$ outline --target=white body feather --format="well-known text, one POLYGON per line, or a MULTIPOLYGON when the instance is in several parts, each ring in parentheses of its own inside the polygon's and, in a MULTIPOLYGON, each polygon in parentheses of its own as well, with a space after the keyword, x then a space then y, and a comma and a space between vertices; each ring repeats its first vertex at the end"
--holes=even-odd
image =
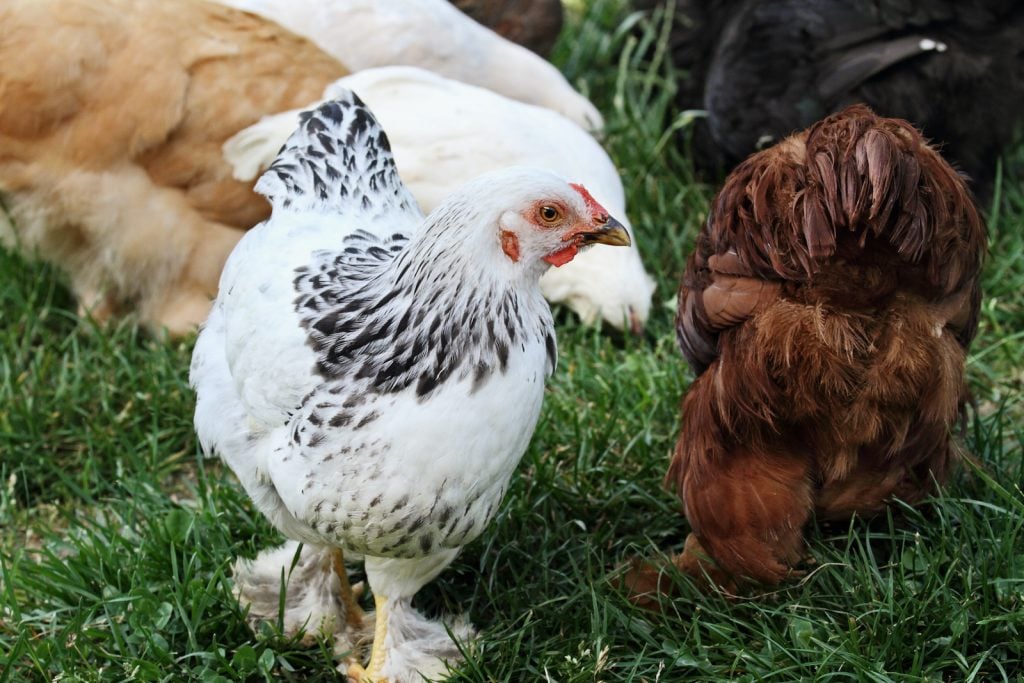
MULTIPOLYGON (((236 473, 259 507, 287 536, 320 546, 336 543, 335 533, 324 535, 317 527, 352 522, 347 550, 375 555, 394 543, 404 530, 378 534, 375 510, 388 511, 405 496, 404 512, 418 519, 436 505, 466 505, 456 500, 473 499, 478 521, 454 548, 476 537, 503 494, 506 483, 527 445, 540 412, 545 375, 545 347, 535 342, 510 357, 508 370, 471 394, 472 377, 442 385, 427 401, 419 401, 413 389, 385 397, 374 404, 379 417, 360 430, 333 429, 316 448, 297 448, 291 441, 293 430, 305 430, 308 414, 298 407, 331 400, 331 386, 313 371, 317 360, 295 310, 295 291, 290 274, 308 263, 312 253, 341 239, 346 227, 367 230, 368 222, 314 214, 295 221, 293 216, 275 217, 247 232, 227 263, 212 314, 196 345, 193 379, 198 395, 195 423, 202 442, 216 449, 236 473), (454 492, 452 502, 435 496, 442 488, 454 492), (480 417, 501 414, 501 421, 480 417), (333 510, 320 507, 326 500, 333 510)), ((412 589, 375 587, 391 595, 416 592, 412 589)), ((389 221, 379 227, 388 235, 399 227, 389 221)))
POLYGON ((218 0, 224 4, 262 15, 311 40, 353 72, 375 67, 393 65, 417 66, 459 81, 484 87, 514 99, 558 111, 588 129, 598 129, 604 124, 598 110, 573 88, 555 67, 527 49, 507 40, 463 14, 446 0, 218 0))
MULTIPOLYGON (((621 180, 609 156, 591 136, 570 121, 547 110, 523 104, 482 89, 411 67, 386 67, 359 72, 333 83, 324 94, 327 99, 340 89, 353 89, 373 110, 388 133, 401 177, 426 212, 431 210, 458 186, 482 173, 513 165, 527 165, 547 168, 582 185, 633 233, 625 216, 625 197, 621 180)), ((547 300, 567 304, 588 324, 601 318, 618 328, 643 325, 649 316, 654 284, 634 246, 627 249, 597 249, 585 251, 563 267, 547 271, 540 282, 547 300)), ((224 155, 239 180, 252 180, 270 163, 295 126, 297 111, 270 116, 233 136, 224 146, 224 155)))

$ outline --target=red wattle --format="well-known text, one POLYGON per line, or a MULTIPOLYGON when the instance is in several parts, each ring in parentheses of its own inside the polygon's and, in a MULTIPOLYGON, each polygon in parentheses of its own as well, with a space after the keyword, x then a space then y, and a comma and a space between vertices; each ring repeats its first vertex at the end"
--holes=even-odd
POLYGON ((544 257, 543 260, 557 267, 564 265, 572 260, 578 252, 578 247, 574 244, 570 244, 570 245, 562 249, 544 257))

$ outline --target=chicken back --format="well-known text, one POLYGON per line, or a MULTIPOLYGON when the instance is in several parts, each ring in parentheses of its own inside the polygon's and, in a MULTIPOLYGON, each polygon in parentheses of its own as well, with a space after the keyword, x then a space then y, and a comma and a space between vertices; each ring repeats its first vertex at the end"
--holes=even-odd
POLYGON ((677 330, 682 351, 698 375, 683 401, 681 432, 666 479, 680 494, 693 531, 675 564, 684 571, 730 587, 750 581, 773 585, 786 577, 803 554, 803 528, 812 513, 825 520, 880 512, 893 497, 914 504, 944 480, 961 452, 951 432, 965 403, 964 355, 976 331, 980 301, 979 272, 986 241, 983 224, 964 181, 907 121, 876 116, 865 105, 854 105, 749 158, 732 173, 715 199, 680 287, 677 330))
POLYGON ((348 72, 342 65, 305 40, 260 17, 197 0, 9 0, 0 5, 0 187, 0 201, 12 215, 14 229, 0 225, 0 241, 34 252, 65 269, 77 298, 99 321, 130 309, 152 327, 182 334, 205 319, 226 257, 248 227, 269 215, 270 206, 245 183, 235 180, 221 154, 222 142, 264 115, 298 107, 316 98, 328 83, 348 72))

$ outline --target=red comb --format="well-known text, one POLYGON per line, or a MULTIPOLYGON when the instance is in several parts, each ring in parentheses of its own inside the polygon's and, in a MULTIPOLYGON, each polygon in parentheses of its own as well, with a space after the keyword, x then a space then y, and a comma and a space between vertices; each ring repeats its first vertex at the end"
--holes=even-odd
POLYGON ((608 215, 608 211, 598 203, 592 196, 585 187, 579 184, 571 183, 569 185, 580 194, 589 210, 595 214, 608 215))

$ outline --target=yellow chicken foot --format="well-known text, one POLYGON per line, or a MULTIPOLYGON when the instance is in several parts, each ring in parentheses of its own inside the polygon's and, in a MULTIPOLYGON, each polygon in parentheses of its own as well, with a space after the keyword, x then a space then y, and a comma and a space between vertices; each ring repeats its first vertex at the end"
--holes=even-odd
POLYGON ((387 679, 381 677, 380 672, 384 665, 386 657, 385 646, 384 642, 387 634, 387 618, 388 614, 387 597, 374 595, 376 613, 374 637, 370 660, 366 669, 357 664, 350 665, 347 671, 348 679, 363 683, 387 683, 387 679))
POLYGON ((362 628, 365 613, 358 604, 357 599, 350 584, 345 567, 343 553, 340 548, 333 548, 331 552, 332 567, 340 582, 340 593, 342 602, 345 608, 345 619, 350 628, 358 630, 362 628))

